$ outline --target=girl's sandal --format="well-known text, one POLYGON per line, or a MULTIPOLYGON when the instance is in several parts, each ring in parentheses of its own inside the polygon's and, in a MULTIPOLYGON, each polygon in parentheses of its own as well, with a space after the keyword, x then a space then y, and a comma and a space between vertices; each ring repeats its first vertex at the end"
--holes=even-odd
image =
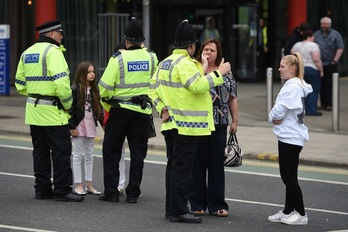
POLYGON ((228 211, 224 209, 221 209, 217 211, 216 214, 217 217, 227 217, 228 215, 228 211))

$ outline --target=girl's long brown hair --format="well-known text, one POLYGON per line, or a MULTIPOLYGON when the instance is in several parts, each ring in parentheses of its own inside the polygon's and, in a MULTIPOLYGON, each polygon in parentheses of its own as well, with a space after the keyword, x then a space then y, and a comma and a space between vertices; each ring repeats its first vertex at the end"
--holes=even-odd
MULTIPOLYGON (((90 62, 86 61, 80 63, 77 68, 75 78, 73 84, 79 88, 79 93, 80 99, 78 103, 77 102, 77 107, 84 110, 86 100, 87 80, 88 69, 91 65, 95 68, 93 64, 90 62)), ((97 86, 97 80, 95 77, 94 80, 89 82, 90 84, 93 103, 92 104, 92 108, 94 115, 96 115, 99 120, 102 116, 101 107, 99 107, 100 105, 100 99, 99 92, 97 86)))

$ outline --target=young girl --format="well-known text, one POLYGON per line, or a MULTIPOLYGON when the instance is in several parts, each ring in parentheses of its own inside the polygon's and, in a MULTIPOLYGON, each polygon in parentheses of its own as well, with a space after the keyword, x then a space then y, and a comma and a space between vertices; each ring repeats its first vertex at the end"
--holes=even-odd
POLYGON ((306 225, 309 221, 304 207, 302 191, 298 183, 298 176, 297 178, 299 160, 299 156, 305 141, 309 140, 308 130, 303 121, 305 113, 304 104, 304 100, 307 95, 313 91, 312 87, 303 80, 304 72, 303 58, 299 52, 291 55, 284 56, 281 61, 279 70, 281 78, 286 81, 284 85, 281 89, 278 95, 274 106, 269 114, 269 121, 273 123, 273 130, 278 139, 279 167, 282 180, 286 187, 285 207, 277 213, 267 218, 272 222, 280 222, 291 225, 306 225))
POLYGON ((100 98, 95 77, 95 70, 93 65, 89 62, 82 62, 78 65, 74 82, 72 86, 73 96, 73 105, 70 111, 71 116, 69 123, 71 127, 71 131, 73 150, 72 149, 73 159, 73 168, 75 187, 75 193, 79 195, 85 195, 86 193, 96 195, 101 194, 92 185, 93 162, 94 142, 96 135, 97 120, 102 123, 103 119, 103 112, 100 103, 100 98), (82 181, 81 162, 83 153, 84 155, 86 189, 83 188, 82 181))

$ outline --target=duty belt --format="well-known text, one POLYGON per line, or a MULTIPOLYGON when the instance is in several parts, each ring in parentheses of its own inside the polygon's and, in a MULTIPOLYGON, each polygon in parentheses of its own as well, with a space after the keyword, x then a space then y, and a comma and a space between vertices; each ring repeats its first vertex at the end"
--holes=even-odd
POLYGON ((148 95, 140 95, 138 96, 133 97, 129 100, 122 100, 114 98, 108 100, 102 99, 102 100, 110 105, 114 108, 118 108, 120 107, 119 103, 127 104, 131 104, 140 105, 142 110, 147 108, 147 103, 149 103, 152 109, 152 102, 148 95))
POLYGON ((36 94, 29 94, 29 97, 34 98, 35 98, 34 107, 35 105, 35 108, 38 103, 40 99, 48 101, 51 101, 52 103, 52 105, 57 106, 59 110, 62 109, 64 109, 63 105, 61 103, 59 98, 55 96, 51 96, 36 94))

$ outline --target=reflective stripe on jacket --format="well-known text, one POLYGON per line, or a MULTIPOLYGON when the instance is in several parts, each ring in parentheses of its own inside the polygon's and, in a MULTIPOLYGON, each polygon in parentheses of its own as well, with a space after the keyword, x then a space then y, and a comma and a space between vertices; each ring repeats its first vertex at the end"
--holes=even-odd
POLYGON ((58 109, 56 100, 36 99, 32 97, 28 97, 26 105, 25 123, 31 125, 49 126, 66 125, 70 116, 66 111, 71 107, 72 101, 72 93, 70 88, 69 69, 63 54, 63 48, 47 42, 38 42, 27 49, 21 56, 17 68, 15 83, 16 88, 19 93, 28 96, 31 94, 52 97, 57 97, 65 110, 58 109))
POLYGON ((148 95, 149 91, 149 85, 150 79, 157 67, 158 60, 155 53, 146 49, 142 49, 139 47, 134 47, 130 50, 124 50, 116 52, 109 60, 109 62, 99 82, 99 87, 102 105, 106 111, 110 111, 111 105, 105 102, 106 101, 112 99, 118 102, 120 107, 147 114, 152 114, 152 108, 149 103, 145 109, 141 109, 141 105, 131 101, 132 97, 136 97, 142 95, 148 95))
POLYGON ((161 62, 151 80, 150 85, 150 96, 154 103, 158 112, 160 113, 165 106, 169 110, 170 117, 170 121, 161 124, 161 131, 177 129, 179 134, 191 136, 209 135, 215 130, 212 112, 212 102, 209 90, 214 87, 223 83, 223 79, 219 71, 215 71, 208 74, 204 75, 201 64, 191 57, 185 49, 175 49, 172 55, 161 62))

